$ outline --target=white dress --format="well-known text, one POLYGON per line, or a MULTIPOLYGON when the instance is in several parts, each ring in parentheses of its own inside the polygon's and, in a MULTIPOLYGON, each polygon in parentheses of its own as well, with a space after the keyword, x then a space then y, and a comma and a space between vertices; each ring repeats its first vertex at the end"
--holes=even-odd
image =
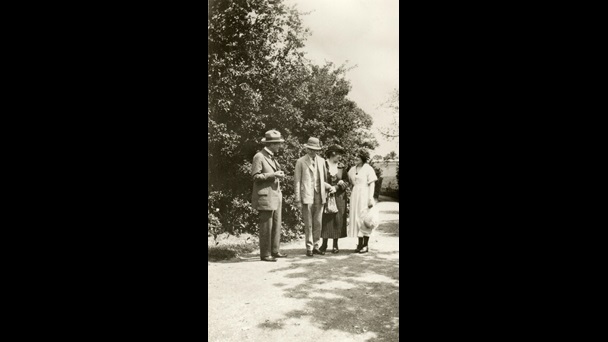
MULTIPOLYGON (((350 198, 350 207, 349 222, 347 230, 347 237, 358 237, 360 232, 360 213, 368 207, 368 201, 370 197, 369 190, 369 184, 378 180, 377 179, 375 172, 371 166, 366 163, 361 168, 357 174, 356 170, 356 166, 354 166, 349 170, 348 174, 351 184, 354 184, 350 198)), ((361 236, 369 236, 369 234, 361 234, 361 236)))

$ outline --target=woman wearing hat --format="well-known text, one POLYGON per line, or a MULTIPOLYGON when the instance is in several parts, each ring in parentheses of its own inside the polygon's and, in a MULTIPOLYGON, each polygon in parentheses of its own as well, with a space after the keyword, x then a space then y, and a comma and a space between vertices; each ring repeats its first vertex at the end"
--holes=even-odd
POLYGON ((323 241, 320 251, 325 252, 327 248, 328 239, 333 239, 333 248, 332 253, 335 254, 339 252, 338 243, 338 239, 347 236, 347 232, 346 219, 347 219, 346 206, 347 197, 346 190, 348 186, 348 175, 344 165, 338 162, 340 157, 344 152, 343 148, 337 144, 329 147, 326 153, 326 167, 327 173, 326 178, 329 184, 336 187, 337 192, 329 196, 334 197, 338 211, 337 213, 324 213, 322 220, 322 228, 321 237, 323 241))
POLYGON ((378 180, 374 170, 367 162, 369 159, 369 153, 365 150, 361 150, 357 153, 356 164, 349 170, 348 175, 350 182, 353 186, 350 199, 350 206, 349 225, 347 231, 348 237, 358 237, 358 244, 355 252, 362 253, 367 253, 369 237, 371 232, 361 220, 361 215, 366 209, 374 207, 374 199, 373 199, 375 183, 378 180))

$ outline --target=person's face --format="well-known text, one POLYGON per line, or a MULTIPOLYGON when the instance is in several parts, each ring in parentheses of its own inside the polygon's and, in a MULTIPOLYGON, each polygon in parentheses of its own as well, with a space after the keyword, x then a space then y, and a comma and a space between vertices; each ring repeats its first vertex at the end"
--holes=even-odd
POLYGON ((316 157, 317 153, 317 151, 312 149, 307 149, 307 154, 312 158, 316 157))
POLYGON ((359 157, 357 156, 355 159, 356 163, 361 165, 363 164, 363 160, 359 157))
POLYGON ((334 163, 335 163, 339 162, 340 158, 340 154, 336 154, 332 156, 328 159, 334 163))
POLYGON ((279 152, 279 150, 283 147, 283 143, 271 143, 268 148, 274 153, 279 152))

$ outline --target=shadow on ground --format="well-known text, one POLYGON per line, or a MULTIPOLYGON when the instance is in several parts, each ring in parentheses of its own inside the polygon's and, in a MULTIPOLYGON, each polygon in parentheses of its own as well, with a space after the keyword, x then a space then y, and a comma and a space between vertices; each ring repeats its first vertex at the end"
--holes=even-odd
POLYGON ((399 237, 399 220, 397 219, 395 220, 390 220, 382 222, 377 229, 377 234, 385 236, 390 236, 399 237))
POLYGON ((266 322, 259 325, 262 329, 283 329, 282 321, 291 318, 301 319, 306 316, 318 327, 325 330, 340 330, 354 334, 373 332, 376 337, 367 341, 398 341, 399 313, 398 301, 399 297, 399 286, 398 251, 376 252, 372 251, 366 254, 352 254, 352 250, 342 251, 336 255, 314 256, 314 262, 301 262, 306 256, 299 257, 306 249, 293 249, 284 251, 296 257, 287 261, 291 264, 283 268, 276 269, 270 272, 287 272, 286 278, 302 278, 303 280, 298 286, 284 289, 285 284, 279 283, 273 285, 282 289, 284 297, 308 300, 305 310, 294 310, 285 314, 284 318, 272 323, 266 322), (320 261, 315 259, 330 259, 334 260, 320 261))

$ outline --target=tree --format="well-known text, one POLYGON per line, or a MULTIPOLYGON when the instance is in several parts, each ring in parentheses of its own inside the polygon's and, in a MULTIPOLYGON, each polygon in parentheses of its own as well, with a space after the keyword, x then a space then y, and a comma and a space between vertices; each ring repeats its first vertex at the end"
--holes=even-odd
POLYGON ((395 151, 391 151, 391 152, 387 154, 384 158, 384 160, 389 160, 396 159, 397 157, 397 155, 395 151))
POLYGON ((383 135, 386 139, 392 140, 399 137, 399 89, 394 89, 390 95, 387 101, 383 103, 380 107, 385 108, 389 110, 392 116, 392 122, 389 126, 378 129, 379 133, 383 135))
POLYGON ((398 188, 399 186, 399 163, 397 163, 396 172, 396 177, 398 188))
POLYGON ((208 156, 209 202, 208 219, 214 221, 214 230, 224 230, 237 234, 241 231, 257 232, 256 217, 250 202, 252 186, 250 171, 252 157, 262 146, 259 141, 267 130, 278 129, 286 139, 285 149, 276 157, 287 175, 282 187, 284 201, 283 224, 285 230, 283 236, 292 237, 302 232, 302 222, 299 209, 294 205, 293 172, 297 158, 304 154, 303 145, 311 135, 317 137, 326 145, 337 143, 345 147, 347 164, 353 159, 357 148, 374 149, 378 144, 371 131, 372 118, 346 97, 352 87, 344 76, 350 69, 343 65, 336 67, 332 62, 321 66, 315 65, 306 59, 301 50, 309 31, 302 26, 299 12, 293 7, 287 7, 282 0, 214 0, 209 3, 208 70, 208 135, 209 145, 208 156))
POLYGON ((383 159, 383 157, 379 155, 374 155, 372 159, 372 160, 377 161, 382 161, 383 159))

